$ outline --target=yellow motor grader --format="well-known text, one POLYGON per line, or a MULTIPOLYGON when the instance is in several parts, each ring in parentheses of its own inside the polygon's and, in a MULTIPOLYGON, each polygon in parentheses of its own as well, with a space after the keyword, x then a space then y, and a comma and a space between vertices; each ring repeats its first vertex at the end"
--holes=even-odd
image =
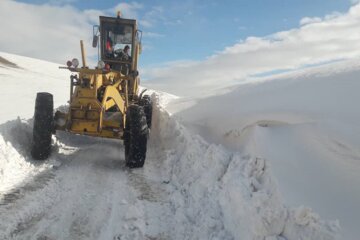
POLYGON ((33 140, 31 154, 34 159, 41 160, 48 158, 51 152, 51 136, 58 130, 66 131, 71 133, 99 137, 119 139, 124 141, 126 165, 131 168, 143 166, 146 158, 146 148, 149 129, 151 127, 152 105, 150 96, 139 92, 139 85, 138 58, 141 51, 141 42, 142 32, 138 30, 136 20, 121 18, 119 14, 117 18, 100 16, 100 25, 93 26, 93 47, 98 49, 98 66, 93 69, 89 68, 86 64, 84 45, 80 40, 82 59, 82 67, 79 67, 79 61, 75 59, 68 61, 66 67, 60 67, 71 71, 70 82, 70 100, 67 112, 58 111, 53 115, 53 96, 49 93, 43 92, 37 93, 35 108, 33 131, 33 140))

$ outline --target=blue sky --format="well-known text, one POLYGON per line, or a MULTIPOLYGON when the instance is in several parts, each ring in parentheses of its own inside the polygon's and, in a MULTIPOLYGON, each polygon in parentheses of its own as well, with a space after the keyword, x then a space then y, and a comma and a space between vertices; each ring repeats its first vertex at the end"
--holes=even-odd
MULTIPOLYGON (((221 1, 191 0, 177 1, 159 0, 151 1, 135 1, 139 6, 136 10, 139 17, 151 21, 151 26, 144 23, 141 27, 145 34, 143 39, 144 51, 141 57, 141 66, 148 67, 155 66, 163 63, 182 60, 188 60, 201 61, 214 54, 250 36, 265 36, 277 32, 299 27, 299 21, 304 17, 324 16, 333 12, 346 12, 352 4, 350 0, 255 0, 228 0, 221 1)), ((17 1, 34 4, 44 4, 50 2, 54 5, 70 5, 79 10, 94 9, 104 10, 112 8, 121 2, 120 1, 110 0, 19 0, 17 1)), ((135 3, 128 1, 122 1, 131 4, 135 3)))

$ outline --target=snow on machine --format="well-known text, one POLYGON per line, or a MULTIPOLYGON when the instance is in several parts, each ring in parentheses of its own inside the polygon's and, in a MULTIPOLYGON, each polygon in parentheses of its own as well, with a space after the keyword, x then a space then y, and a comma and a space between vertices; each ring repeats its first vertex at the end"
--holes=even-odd
POLYGON ((68 110, 64 112, 58 111, 53 115, 53 98, 52 94, 44 92, 37 93, 35 108, 33 132, 33 140, 31 152, 33 158, 39 160, 47 159, 51 152, 51 140, 52 134, 56 134, 56 130, 66 131, 75 134, 118 139, 123 140, 125 148, 125 161, 127 166, 133 168, 143 166, 146 158, 147 139, 152 117, 152 105, 150 96, 139 92, 139 85, 138 58, 141 51, 141 40, 142 32, 138 30, 136 20, 121 18, 119 13, 116 18, 100 16, 100 25, 93 26, 93 47, 98 49, 99 59, 98 66, 92 69, 86 65, 85 52, 83 42, 80 40, 82 59, 82 67, 80 67, 77 58, 67 62, 67 67, 59 67, 71 71, 70 82, 70 98, 68 110))

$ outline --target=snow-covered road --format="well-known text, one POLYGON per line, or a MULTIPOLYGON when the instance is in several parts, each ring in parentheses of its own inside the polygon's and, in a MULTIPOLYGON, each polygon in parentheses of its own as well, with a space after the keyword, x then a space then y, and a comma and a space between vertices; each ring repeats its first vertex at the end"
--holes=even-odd
POLYGON ((0 219, 7 219, 0 222, 0 239, 264 239, 294 239, 301 236, 310 239, 336 239, 338 228, 336 223, 320 221, 308 208, 288 209, 283 202, 266 161, 260 158, 229 152, 220 146, 208 144, 200 137, 189 132, 163 109, 158 104, 154 112, 154 126, 152 130, 147 160, 144 168, 132 170, 126 168, 123 159, 123 147, 119 141, 71 135, 66 133, 58 133, 54 140, 55 145, 51 158, 43 163, 32 162, 26 149, 30 143, 31 125, 25 121, 15 120, 3 124, 0 133, 7 147, 17 152, 19 158, 12 158, 11 162, 24 161, 29 164, 15 166, 13 170, 27 174, 22 181, 15 181, 0 193, 0 219))
MULTIPOLYGON (((47 90, 54 93, 56 108, 65 103, 68 96, 68 74, 60 71, 55 64, 8 54, 0 53, 3 57, 18 66, 0 66, 0 73, 7 90, 3 96, 3 113, 0 117, 0 239, 192 239, 252 239, 256 240, 329 239, 341 239, 341 232, 338 221, 324 221, 312 210, 299 204, 289 207, 285 193, 283 197, 272 167, 272 156, 264 151, 245 151, 240 147, 230 150, 220 145, 211 143, 211 138, 198 136, 194 129, 186 127, 175 116, 168 113, 164 106, 176 97, 165 93, 155 92, 153 96, 155 104, 146 163, 144 168, 131 170, 125 167, 122 141, 77 136, 59 132, 53 138, 53 152, 50 158, 43 162, 33 161, 29 155, 32 136, 32 119, 35 92, 47 90), (15 89, 22 97, 14 108, 5 102, 15 89)), ((194 111, 195 116, 203 116, 202 122, 215 121, 213 130, 219 130, 216 126, 231 127, 234 131, 228 137, 238 140, 237 127, 215 117, 212 113, 206 118, 215 103, 211 103, 202 108, 208 111, 194 111)), ((232 108, 232 100, 218 117, 227 116, 228 108, 232 108)), ((259 146, 265 138, 256 139, 253 135, 249 140, 256 140, 259 146)), ((237 122, 239 118, 225 119, 237 122)), ((274 130, 270 126, 263 131, 274 130)), ((239 139, 246 139, 246 134, 239 139)), ((242 114, 240 120, 247 116, 242 114)), ((219 105, 225 106, 220 100, 219 105)))

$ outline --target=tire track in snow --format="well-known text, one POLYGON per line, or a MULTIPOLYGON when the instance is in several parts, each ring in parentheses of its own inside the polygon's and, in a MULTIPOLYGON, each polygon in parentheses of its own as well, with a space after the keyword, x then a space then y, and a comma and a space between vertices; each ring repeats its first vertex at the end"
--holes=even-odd
MULTIPOLYGON (((25 239, 34 236, 58 239, 96 239, 101 232, 109 217, 112 209, 109 206, 113 200, 113 191, 121 191, 121 187, 117 183, 125 182, 122 175, 123 166, 116 162, 114 158, 105 154, 99 161, 96 156, 97 148, 92 150, 88 149, 80 150, 71 156, 72 160, 69 164, 61 168, 56 177, 60 185, 65 187, 60 190, 60 198, 37 223, 25 232, 20 232, 17 236, 25 239), (64 230, 59 232, 60 228, 64 230)), ((103 148, 107 151, 109 147, 104 145, 103 148)))
MULTIPOLYGON (((162 195, 162 186, 158 187, 155 175, 150 172, 143 172, 142 169, 130 170, 126 168, 123 157, 124 153, 121 142, 108 140, 60 134, 51 157, 56 161, 62 161, 61 165, 55 168, 37 175, 30 182, 6 194, 5 208, 0 208, 0 215, 7 216, 13 212, 12 224, 5 224, 4 231, 0 231, 0 235, 5 239, 119 239, 167 239, 166 235, 161 232, 151 231, 155 221, 146 221, 145 218, 154 219, 158 217, 156 212, 145 212, 143 204, 159 205, 162 195), (38 197, 44 202, 44 207, 39 206, 28 213, 27 203, 34 204, 38 197), (150 233, 146 234, 146 226, 150 226, 150 233), (68 145, 76 146, 69 149, 68 145)), ((160 225, 166 224, 165 219, 160 225)), ((148 161, 152 161, 150 154, 148 161)))
POLYGON ((48 184, 49 181, 55 177, 55 173, 53 172, 56 170, 46 170, 35 176, 32 180, 25 184, 15 188, 4 194, 0 195, 0 205, 8 205, 13 203, 19 199, 25 196, 29 192, 33 192, 43 187, 48 184))
MULTIPOLYGON (((37 237, 41 239, 81 239, 85 238, 92 239, 98 236, 104 236, 109 239, 118 237, 132 239, 137 236, 143 236, 141 224, 142 212, 138 213, 137 208, 141 209, 140 200, 155 200, 155 192, 147 192, 150 187, 143 178, 135 179, 142 176, 133 177, 124 165, 122 142, 59 133, 53 148, 53 153, 49 160, 45 162, 50 167, 38 173, 34 172, 32 177, 27 177, 25 184, 21 183, 10 190, 3 193, 0 209, 0 216, 8 221, 0 221, 0 239, 25 239, 37 237), (138 199, 134 192, 138 191, 126 185, 131 175, 130 183, 136 181, 135 185, 142 193, 138 199), (52 168, 51 165, 61 162, 60 166, 52 168), (126 211, 134 207, 134 213, 126 211), (111 225, 110 229, 105 225, 111 225)), ((15 120, 1 125, 2 134, 14 150, 21 155, 24 160, 35 165, 43 165, 43 163, 29 161, 28 153, 30 141, 31 123, 15 120)))

